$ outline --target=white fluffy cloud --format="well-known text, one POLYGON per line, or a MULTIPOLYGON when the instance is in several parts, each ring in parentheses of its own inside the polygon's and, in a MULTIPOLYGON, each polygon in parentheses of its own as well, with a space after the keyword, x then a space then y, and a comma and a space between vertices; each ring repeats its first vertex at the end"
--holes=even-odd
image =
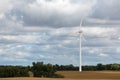
POLYGON ((30 4, 25 5, 25 7, 22 12, 23 16, 23 21, 24 19, 25 24, 30 26, 32 25, 41 26, 39 25, 46 26, 57 27, 70 26, 74 26, 78 25, 81 18, 81 17, 85 17, 92 13, 92 8, 96 1, 95 0, 89 1, 91 0, 86 0, 86 2, 85 2, 82 0, 77 3, 77 2, 72 3, 74 2, 71 0, 49 0, 51 1, 47 0, 36 0, 32 3, 28 3, 30 4))
POLYGON ((83 36, 87 40, 82 39, 83 55, 83 61, 84 65, 87 64, 95 64, 99 62, 108 63, 110 63, 119 62, 111 57, 108 56, 112 56, 117 59, 120 54, 119 53, 120 41, 119 30, 120 32, 119 24, 120 26, 119 13, 118 15, 119 9, 119 3, 115 2, 119 0, 110 0, 110 2, 106 2, 106 0, 99 1, 97 0, 5 0, 1 0, 0 3, 0 44, 0 58, 2 59, 0 62, 2 64, 6 63, 7 64, 18 64, 16 63, 22 64, 26 64, 30 63, 34 61, 42 61, 51 63, 56 64, 69 64, 73 63, 74 65, 78 65, 79 56, 79 25, 81 17, 83 18, 83 36), (111 7, 114 11, 114 6, 115 8, 115 13, 113 10, 112 12, 111 7), (106 56, 107 58, 109 60, 106 60, 106 56), (115 4, 110 4, 113 3, 115 4))

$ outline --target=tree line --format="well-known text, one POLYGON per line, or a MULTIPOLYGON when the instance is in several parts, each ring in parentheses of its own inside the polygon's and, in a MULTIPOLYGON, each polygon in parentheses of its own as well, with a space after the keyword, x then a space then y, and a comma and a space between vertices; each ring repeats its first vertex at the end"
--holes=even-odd
MULTIPOLYGON (((120 64, 115 63, 113 64, 102 64, 100 63, 96 65, 86 65, 82 66, 82 70, 85 71, 98 71, 107 70, 111 70, 116 71, 114 70, 119 71, 120 71, 120 64)), ((69 70, 74 71, 78 71, 79 69, 79 67, 77 66, 73 66, 72 64, 68 65, 61 65, 55 64, 57 65, 53 65, 55 70, 58 71, 71 71, 69 70)))
POLYGON ((115 63, 113 64, 104 64, 104 65, 100 63, 95 66, 83 66, 83 70, 86 71, 90 70, 91 71, 96 71, 109 70, 116 71, 120 71, 120 64, 115 63))
POLYGON ((0 66, 0 77, 24 77, 28 76, 28 71, 29 71, 27 67, 19 66, 0 66))
POLYGON ((32 66, 0 66, 0 76, 1 78, 6 77, 29 77, 29 72, 32 72, 35 78, 36 77, 46 77, 57 78, 61 78, 65 77, 59 74, 54 73, 56 72, 56 71, 53 66, 52 64, 45 64, 42 62, 34 62, 33 61, 32 66))
MULTIPOLYGON (((56 65, 49 64, 45 64, 42 62, 34 62, 33 61, 32 66, 0 66, 0 77, 28 77, 29 75, 28 71, 29 72, 32 72, 35 78, 36 77, 48 77, 57 78, 55 77, 60 78, 62 78, 65 77, 59 74, 56 74, 57 71, 78 71, 79 69, 79 67, 77 66, 73 66, 72 64, 68 65, 62 65, 54 64, 56 65)), ((100 63, 98 64, 93 66, 92 64, 92 66, 88 65, 82 66, 82 70, 85 71, 94 71, 109 70, 115 70, 120 71, 120 64, 104 64, 104 65, 100 63)))

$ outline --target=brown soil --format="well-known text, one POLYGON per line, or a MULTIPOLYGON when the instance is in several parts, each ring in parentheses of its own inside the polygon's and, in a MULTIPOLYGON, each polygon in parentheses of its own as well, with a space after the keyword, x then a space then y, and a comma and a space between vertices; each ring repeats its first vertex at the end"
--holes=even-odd
POLYGON ((81 72, 75 71, 61 71, 57 72, 57 73, 65 76, 65 78, 78 79, 119 79, 120 80, 120 71, 85 71, 81 72))
POLYGON ((28 77, 24 77, 10 78, 0 78, 0 80, 120 80, 120 71, 86 71, 82 72, 74 71, 61 71, 57 72, 57 73, 65 76, 65 78, 60 78, 62 79, 58 78, 40 78, 28 77))

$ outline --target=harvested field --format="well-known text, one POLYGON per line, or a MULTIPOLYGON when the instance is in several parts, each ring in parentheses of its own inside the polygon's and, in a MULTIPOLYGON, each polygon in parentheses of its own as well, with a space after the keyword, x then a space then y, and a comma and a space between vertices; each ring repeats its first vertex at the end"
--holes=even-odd
POLYGON ((66 76, 65 77, 65 78, 78 79, 120 79, 120 71, 85 71, 81 72, 73 71, 60 71, 56 73, 66 76))
POLYGON ((118 79, 66 79, 65 77, 65 79, 53 78, 55 79, 51 78, 0 78, 0 80, 120 80, 118 79))
POLYGON ((0 80, 75 80, 73 79, 61 79, 53 78, 55 79, 51 78, 0 78, 0 80))
POLYGON ((20 77, 14 78, 0 78, 0 80, 90 80, 88 79, 93 80, 120 80, 120 72, 118 71, 86 71, 82 72, 72 71, 61 71, 57 72, 57 73, 65 76, 65 78, 40 78, 26 77, 22 77, 18 78, 20 77))

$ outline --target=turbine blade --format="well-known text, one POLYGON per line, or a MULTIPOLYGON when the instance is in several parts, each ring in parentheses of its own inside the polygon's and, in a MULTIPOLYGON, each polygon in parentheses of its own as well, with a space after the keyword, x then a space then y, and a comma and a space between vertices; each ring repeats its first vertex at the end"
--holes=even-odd
POLYGON ((83 41, 87 42, 87 40, 84 34, 82 36, 83 41))
POLYGON ((81 31, 83 19, 81 19, 80 24, 80 29, 81 31))

